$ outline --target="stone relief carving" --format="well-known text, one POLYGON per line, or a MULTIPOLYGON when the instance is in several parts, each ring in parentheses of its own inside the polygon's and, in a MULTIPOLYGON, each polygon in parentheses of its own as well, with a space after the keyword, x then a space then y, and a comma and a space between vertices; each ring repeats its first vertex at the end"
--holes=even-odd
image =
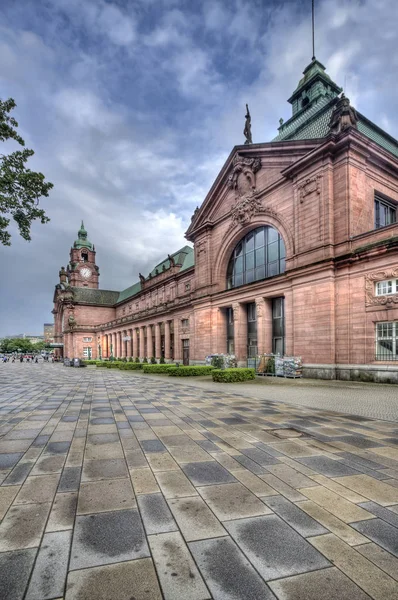
POLYGON ((227 183, 230 188, 235 190, 235 194, 237 202, 231 211, 232 221, 235 223, 243 224, 251 219, 255 213, 260 212, 263 208, 261 203, 256 194, 256 174, 261 168, 261 158, 251 158, 243 157, 238 154, 236 154, 233 160, 233 169, 227 183))
POLYGON ((232 306, 233 313, 233 317, 234 321, 237 321, 239 317, 239 303, 234 303, 232 306))
POLYGON ((201 240, 196 244, 196 248, 197 256, 198 260, 204 259, 207 253, 207 240, 201 240))
POLYGON ((375 283, 378 281, 382 281, 390 279, 398 278, 398 267, 393 269, 371 273, 365 276, 365 306, 384 306, 388 307, 398 303, 398 294, 393 294, 376 296, 375 291, 375 283))
POLYGON ((321 183, 322 175, 317 175, 306 179, 298 185, 300 201, 300 203, 303 203, 305 197, 313 193, 320 195, 321 191, 321 183))
POLYGON ((257 317, 261 317, 263 314, 263 305, 264 301, 262 299, 258 299, 257 301, 256 299, 256 313, 257 317))

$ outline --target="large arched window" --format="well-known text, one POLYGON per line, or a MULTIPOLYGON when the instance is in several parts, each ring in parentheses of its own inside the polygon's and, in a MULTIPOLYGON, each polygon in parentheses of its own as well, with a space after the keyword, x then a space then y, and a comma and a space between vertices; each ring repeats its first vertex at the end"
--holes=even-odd
POLYGON ((243 285, 277 275, 285 271, 285 248, 283 240, 278 231, 269 226, 264 226, 251 231, 238 243, 233 252, 228 266, 227 277, 227 285, 228 289, 243 285))

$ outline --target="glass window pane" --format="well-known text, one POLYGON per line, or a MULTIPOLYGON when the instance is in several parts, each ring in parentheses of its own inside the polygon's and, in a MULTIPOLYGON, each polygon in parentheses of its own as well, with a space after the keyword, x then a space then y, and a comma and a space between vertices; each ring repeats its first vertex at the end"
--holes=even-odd
POLYGON ((281 338, 274 338, 274 342, 273 347, 274 345, 273 352, 276 354, 283 355, 283 339, 281 338))
POLYGON ((262 248, 260 249, 255 251, 256 267, 257 265, 257 267, 265 264, 265 252, 264 248, 262 248))
POLYGON ((280 262, 280 268, 279 272, 282 273, 284 272, 286 267, 285 264, 285 259, 282 259, 280 262))
POLYGON ((260 248, 260 247, 264 246, 264 229, 262 228, 260 229, 258 229, 255 233, 255 244, 256 248, 260 248))
POLYGON ((282 238, 279 239, 279 244, 280 258, 285 258, 285 246, 282 238))
POLYGON ((272 301, 272 314, 273 318, 277 318, 282 316, 282 298, 274 298, 272 301))
POLYGON ((243 269, 243 256, 240 257, 235 260, 235 273, 242 273, 243 269))
POLYGON ((240 242, 237 246, 235 250, 235 257, 237 257, 241 255, 243 251, 243 242, 240 242))
POLYGON ((246 283, 250 283, 254 281, 254 269, 253 269, 246 271, 246 283))
POLYGON ((274 242, 274 243, 269 244, 267 248, 268 248, 268 262, 272 262, 278 260, 278 242, 274 242))
POLYGON ((245 251, 247 252, 253 250, 254 248, 254 233, 249 233, 246 237, 246 247, 245 251))
POLYGON ((249 252, 251 253, 246 254, 245 259, 245 264, 246 270, 255 268, 254 267, 254 252, 249 252))
POLYGON ((279 261, 271 263, 268 264, 268 277, 271 277, 277 275, 279 272, 279 261))
POLYGON ((268 227, 268 243, 274 242, 278 240, 278 231, 271 227, 268 227))
POLYGON ((265 266, 260 266, 255 269, 255 280, 257 281, 265 278, 266 276, 265 270, 265 266))
POLYGON ((234 283, 234 287, 239 286, 243 284, 243 274, 235 274, 234 283))

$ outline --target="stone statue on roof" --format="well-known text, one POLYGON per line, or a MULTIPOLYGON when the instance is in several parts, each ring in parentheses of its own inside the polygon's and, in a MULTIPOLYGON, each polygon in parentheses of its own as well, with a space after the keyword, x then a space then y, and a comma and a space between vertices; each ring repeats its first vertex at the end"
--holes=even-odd
POLYGON ((139 272, 139 277, 141 284, 144 284, 145 282, 145 277, 140 273, 139 272))
POLYGON ((169 254, 168 253, 168 258, 170 263, 170 267, 174 267, 175 265, 175 261, 173 257, 169 254))
POLYGON ((350 104, 350 100, 343 93, 337 102, 333 111, 329 124, 330 133, 337 134, 349 128, 350 127, 357 128, 358 117, 356 111, 350 104))
POLYGON ((246 111, 245 120, 246 118, 244 130, 243 132, 246 139, 245 141, 245 145, 251 144, 253 143, 252 139, 251 128, 251 116, 249 111, 248 104, 246 104, 246 111))

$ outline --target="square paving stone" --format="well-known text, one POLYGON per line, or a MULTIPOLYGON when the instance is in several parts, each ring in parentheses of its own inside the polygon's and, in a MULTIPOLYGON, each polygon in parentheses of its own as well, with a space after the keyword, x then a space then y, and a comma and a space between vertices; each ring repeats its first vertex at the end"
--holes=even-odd
POLYGON ((316 457, 311 457, 297 458, 297 461, 324 475, 328 477, 335 477, 353 475, 357 475, 360 473, 340 461, 331 459, 327 457, 323 456, 318 456, 316 457))
POLYGON ((162 533, 179 530, 175 522, 168 506, 162 494, 158 493, 146 494, 138 496, 137 499, 144 525, 147 535, 158 533, 162 533))
POLYGON ((270 508, 284 520, 303 537, 307 537, 329 533, 322 525, 308 515, 294 504, 285 498, 280 496, 274 496, 263 500, 268 507, 270 508))
POLYGON ((125 561, 150 556, 142 524, 137 510, 124 510, 77 517, 73 539, 70 564, 71 570, 125 561))
POLYGON ((182 469, 192 483, 196 486, 229 483, 236 482, 236 479, 223 467, 218 463, 214 461, 209 462, 191 463, 182 464, 182 469))
POLYGON ((21 453, 4 453, 0 454, 0 471, 3 470, 8 470, 13 468, 23 456, 23 452, 19 452, 21 453))
POLYGON ((116 443, 110 443, 99 445, 87 445, 85 452, 85 459, 90 460, 96 460, 114 458, 124 458, 123 450, 120 441, 116 443))
POLYGON ((83 475, 82 480, 86 481, 102 479, 119 478, 127 478, 129 475, 126 463, 124 459, 105 459, 103 460, 88 460, 83 463, 83 475))
POLYGON ((84 514, 120 510, 136 507, 136 502, 133 490, 129 479, 109 479, 105 480, 82 483, 80 487, 77 514, 84 514))
POLYGON ((173 514, 186 541, 188 542, 208 538, 212 538, 227 535, 227 533, 219 521, 201 498, 197 496, 198 497, 169 499, 168 503, 173 514))
POLYGON ((250 448, 248 449, 242 449, 241 452, 246 456, 255 462, 262 466, 280 464, 279 460, 262 451, 261 449, 255 448, 250 448))
POLYGON ((62 441, 60 442, 49 442, 45 450, 45 453, 54 454, 66 454, 69 450, 71 443, 68 441, 62 441))
POLYGON ((239 483, 226 484, 201 487, 197 488, 198 491, 216 515, 222 521, 260 515, 270 514, 271 512, 260 499, 253 494, 245 487, 239 483))
POLYGON ((43 454, 37 461, 33 470, 32 475, 38 475, 56 473, 61 473, 63 467, 66 460, 66 455, 47 455, 43 454))
POLYGON ((189 543, 189 547, 210 590, 214 600, 271 600, 275 598, 269 588, 256 572, 252 566, 230 537, 223 537, 215 539, 189 543))
POLYGON ((365 543, 355 549, 359 552, 366 558, 398 582, 398 559, 374 543, 365 543))
POLYGON ((25 600, 50 600, 63 594, 66 579, 72 531, 62 531, 64 532, 50 533, 45 534, 39 551, 25 600))
POLYGON ((23 485, 14 502, 16 504, 38 503, 47 502, 52 502, 56 492, 59 478, 59 474, 51 474, 53 475, 32 476, 28 477, 23 485))
POLYGON ((29 447, 34 439, 27 440, 23 439, 21 440, 6 440, 0 441, 0 453, 6 453, 25 452, 29 447))
POLYGON ((253 565, 260 574, 266 581, 312 571, 330 566, 329 562, 304 539, 276 515, 270 515, 255 518, 241 519, 224 523, 227 529, 253 565))
POLYGON ((33 467, 35 463, 33 462, 21 462, 16 465, 12 471, 7 477, 4 481, 2 485, 5 486, 9 485, 22 484, 26 479, 33 467))
POLYGON ((165 497, 170 498, 192 496, 197 495, 197 492, 183 472, 180 470, 178 471, 168 471, 156 473, 155 475, 159 485, 165 497))
POLYGON ((68 467, 63 470, 59 484, 58 489, 59 492, 74 491, 78 491, 79 487, 80 479, 81 475, 81 471, 80 467, 68 467))
POLYGON ((91 445, 104 444, 110 443, 119 442, 119 435, 116 433, 102 433, 104 434, 100 434, 88 435, 87 442, 87 444, 91 445))
POLYGON ((95 417, 97 418, 93 418, 90 420, 90 424, 94 425, 113 424, 115 423, 115 420, 113 418, 107 417, 95 417))
POLYGON ((149 536, 148 540, 157 570, 165 600, 206 600, 211 598, 204 582, 181 535, 179 532, 172 532, 149 536))
POLYGON ((368 595, 364 593, 361 589, 340 571, 336 567, 324 569, 275 581, 269 583, 271 588, 280 599, 287 600, 318 600, 323 597, 326 600, 370 600, 368 595))
POLYGON ((352 523, 351 526, 364 535, 395 556, 398 557, 398 529, 395 527, 378 518, 357 523, 352 523))
POLYGON ((141 439, 140 444, 142 448, 145 453, 155 453, 166 452, 166 448, 160 440, 142 440, 141 439))
POLYGON ((153 564, 151 559, 147 558, 126 562, 69 572, 65 600, 162 600, 163 597, 161 593, 153 564))
POLYGON ((36 554, 37 549, 33 548, 32 549, 1 553, 0 556, 0 597, 4 600, 22 600, 36 554))
POLYGON ((179 464, 195 462, 207 462, 211 460, 211 456, 206 452, 199 447, 196 443, 194 446, 171 446, 168 448, 170 453, 176 461, 179 464))
POLYGON ((42 533, 44 529, 51 506, 51 502, 39 504, 15 505, 11 507, 0 525, 0 552, 30 548, 39 546, 42 533))
POLYGON ((77 493, 72 492, 70 493, 61 493, 56 495, 53 504, 49 518, 47 523, 46 532, 50 532, 71 529, 73 528, 76 513, 77 501, 77 493))
POLYGON ((234 455, 234 459, 247 469, 254 474, 259 475, 264 474, 267 472, 264 466, 262 466, 257 463, 248 457, 244 455, 234 455))
POLYGON ((338 479, 338 483, 383 506, 387 506, 393 504, 398 503, 398 489, 391 486, 386 482, 379 481, 367 475, 358 475, 353 477, 343 477, 338 479))

